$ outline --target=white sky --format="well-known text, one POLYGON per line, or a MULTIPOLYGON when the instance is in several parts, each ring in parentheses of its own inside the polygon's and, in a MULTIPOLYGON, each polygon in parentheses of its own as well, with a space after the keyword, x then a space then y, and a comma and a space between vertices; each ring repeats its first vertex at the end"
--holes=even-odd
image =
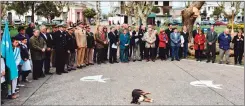
MULTIPOLYGON (((101 8, 102 14, 108 14, 110 11, 110 2, 101 2, 101 8)), ((185 7, 184 2, 172 2, 173 8, 184 7, 184 5, 185 7)), ((90 3, 95 5, 95 2, 88 2, 90 3)))

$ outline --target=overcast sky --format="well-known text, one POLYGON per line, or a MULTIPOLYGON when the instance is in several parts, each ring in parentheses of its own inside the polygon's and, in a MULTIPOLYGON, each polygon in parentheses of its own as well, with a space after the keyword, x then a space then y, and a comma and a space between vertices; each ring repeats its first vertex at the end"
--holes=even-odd
MULTIPOLYGON (((101 8, 102 14, 108 14, 110 11, 110 2, 101 2, 101 8)), ((184 5, 185 7, 184 2, 172 2, 173 8, 184 7, 184 5)), ((95 2, 89 2, 92 4, 96 5, 95 2)))

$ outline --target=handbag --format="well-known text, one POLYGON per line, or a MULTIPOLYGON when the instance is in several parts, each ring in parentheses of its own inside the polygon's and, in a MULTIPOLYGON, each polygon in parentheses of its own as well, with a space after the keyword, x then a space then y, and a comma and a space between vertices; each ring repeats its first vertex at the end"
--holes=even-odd
POLYGON ((29 59, 25 61, 24 62, 21 68, 22 71, 26 71, 31 70, 32 66, 31 68, 31 63, 29 59))

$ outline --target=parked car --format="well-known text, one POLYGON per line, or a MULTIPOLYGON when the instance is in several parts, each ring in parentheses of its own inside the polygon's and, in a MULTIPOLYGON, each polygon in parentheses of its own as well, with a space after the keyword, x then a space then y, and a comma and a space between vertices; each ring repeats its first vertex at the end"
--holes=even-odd
POLYGON ((14 19, 13 21, 14 25, 21 25, 22 23, 20 19, 14 19))
POLYGON ((174 25, 178 25, 181 26, 182 24, 183 23, 179 20, 173 20, 172 24, 174 25))
POLYGON ((64 20, 62 19, 54 19, 50 22, 53 24, 59 25, 60 24, 64 24, 64 20))
POLYGON ((201 25, 210 25, 214 24, 214 23, 208 20, 203 20, 202 22, 201 20, 201 25))
POLYGON ((37 25, 42 25, 47 24, 47 22, 42 20, 39 20, 35 22, 37 25))
POLYGON ((216 26, 227 25, 227 23, 220 21, 216 21, 214 25, 216 26))

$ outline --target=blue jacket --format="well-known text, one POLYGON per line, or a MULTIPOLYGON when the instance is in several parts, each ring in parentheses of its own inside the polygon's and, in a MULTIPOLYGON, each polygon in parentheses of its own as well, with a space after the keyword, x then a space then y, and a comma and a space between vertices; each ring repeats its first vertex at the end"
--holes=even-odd
MULTIPOLYGON (((121 33, 119 38, 120 42, 120 49, 125 49, 126 48, 125 44, 130 44, 129 43, 130 39, 128 32, 126 35, 126 36, 122 33, 121 33)), ((128 47, 130 45, 126 46, 128 47)))
POLYGON ((226 37, 224 33, 221 33, 218 38, 219 48, 224 50, 228 50, 230 48, 231 36, 229 33, 226 37))
POLYGON ((180 40, 181 42, 180 33, 177 33, 177 34, 176 38, 174 32, 170 34, 171 46, 180 46, 180 40))

